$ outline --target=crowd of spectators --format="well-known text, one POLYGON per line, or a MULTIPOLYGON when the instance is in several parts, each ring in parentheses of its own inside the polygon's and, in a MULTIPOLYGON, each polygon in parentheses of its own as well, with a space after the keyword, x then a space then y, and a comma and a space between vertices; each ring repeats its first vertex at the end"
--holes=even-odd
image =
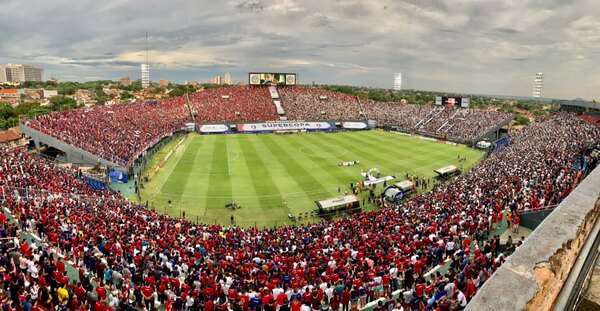
POLYGON ((129 167, 141 153, 157 143, 161 139, 178 130, 184 129, 186 121, 190 122, 190 115, 183 97, 179 97, 161 102, 143 103, 138 102, 130 104, 98 107, 72 110, 40 116, 26 122, 27 126, 91 153, 101 158, 123 166, 129 167))
POLYGON ((280 96, 282 105, 285 111, 287 117, 291 120, 320 121, 330 121, 328 120, 341 121, 366 120, 363 114, 357 98, 353 96, 337 92, 325 90, 319 88, 299 86, 286 86, 277 89, 280 96))
POLYGON ((198 113, 197 117, 197 121, 203 123, 217 123, 249 121, 249 122, 260 121, 273 121, 279 119, 276 109, 267 87, 245 86, 234 86, 230 87, 202 90, 189 95, 191 106, 198 113))
POLYGON ((367 118, 377 121, 378 126, 398 127, 407 130, 413 129, 425 118, 430 114, 433 108, 429 106, 420 105, 389 103, 385 103, 367 100, 360 102, 365 109, 367 118))
POLYGON ((368 119, 376 120, 378 125, 401 128, 406 131, 422 132, 430 135, 441 136, 456 138, 463 140, 471 140, 477 138, 493 128, 503 121, 510 117, 509 113, 485 110, 451 107, 434 106, 388 103, 383 103, 365 100, 361 102, 365 110, 368 119))
POLYGON ((283 311, 356 309, 379 297, 389 297, 390 291, 401 290, 400 298, 386 305, 393 310, 448 310, 451 304, 465 306, 508 255, 500 255, 499 237, 490 235, 494 226, 503 224, 501 215, 510 209, 516 217, 529 207, 557 204, 574 188, 577 174, 571 167, 578 154, 600 140, 600 128, 572 115, 558 112, 513 135, 509 145, 504 150, 492 155, 471 171, 397 206, 384 206, 380 209, 329 222, 267 229, 231 227, 220 225, 199 224, 158 214, 142 206, 99 192, 94 195, 78 180, 78 176, 61 173, 42 160, 27 157, 18 151, 2 151, 11 158, 3 161, 0 183, 3 196, 2 207, 11 211, 18 224, 7 221, 5 214, 0 215, 0 238, 15 237, 28 233, 39 235, 41 242, 2 243, 0 258, 0 281, 6 293, 2 308, 9 310, 27 310, 31 306, 40 310, 150 310, 161 304, 168 310, 276 310, 283 311), (45 189, 56 193, 37 194, 33 200, 10 189, 12 178, 20 179, 19 186, 45 189), (79 270, 79 279, 69 279, 63 257, 79 270), (442 264, 449 268, 444 272, 426 273, 442 264), (70 195, 74 192, 92 194, 85 196, 70 195), (62 176, 51 182, 53 175, 62 176))
MULTIPOLYGON (((275 121, 280 119, 268 89, 264 87, 240 86, 203 90, 189 94, 191 109, 186 105, 186 96, 177 97, 160 102, 139 103, 79 109, 55 113, 38 117, 26 122, 28 126, 121 166, 130 167, 140 154, 166 136, 185 128, 185 123, 191 121, 190 113, 197 113, 196 121, 200 123, 215 123, 275 121)), ((408 131, 415 131, 461 139, 473 139, 481 135, 509 116, 505 113, 492 111, 404 104, 394 104, 360 100, 356 96, 311 87, 295 86, 277 88, 287 120, 340 121, 363 120, 376 120, 379 125, 398 127, 408 131)))

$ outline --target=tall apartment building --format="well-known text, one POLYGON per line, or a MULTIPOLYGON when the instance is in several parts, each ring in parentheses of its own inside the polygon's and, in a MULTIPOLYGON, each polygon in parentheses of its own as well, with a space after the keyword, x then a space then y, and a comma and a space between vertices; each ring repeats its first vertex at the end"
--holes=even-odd
POLYGON ((5 66, 1 65, 0 66, 0 83, 7 82, 6 71, 6 70, 5 66))
POLYGON ((541 96, 543 84, 543 74, 542 72, 538 72, 535 77, 534 82, 533 92, 532 97, 536 98, 540 98, 541 96))
POLYGON ((43 68, 36 67, 31 65, 15 64, 7 64, 6 66, 2 66, 5 68, 5 78, 7 82, 17 83, 31 81, 43 81, 43 68))
POLYGON ((141 67, 141 76, 142 86, 143 88, 147 88, 150 84, 150 68, 148 64, 142 64, 141 67))
POLYGON ((224 77, 224 84, 227 85, 232 85, 232 79, 230 74, 228 73, 226 73, 224 77))
POLYGON ((399 91, 401 90, 402 80, 402 73, 394 73, 393 88, 394 90, 399 91))
POLYGON ((24 75, 25 81, 33 81, 40 82, 44 80, 43 77, 43 72, 44 72, 43 68, 41 68, 29 65, 23 65, 24 75))
POLYGON ((223 80, 221 76, 217 76, 213 79, 212 83, 218 85, 222 85, 223 80))

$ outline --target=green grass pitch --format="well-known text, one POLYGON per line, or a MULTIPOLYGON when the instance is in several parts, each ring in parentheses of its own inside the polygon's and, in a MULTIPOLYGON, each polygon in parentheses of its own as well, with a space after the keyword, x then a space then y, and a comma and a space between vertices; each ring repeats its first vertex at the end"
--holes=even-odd
MULTIPOLYGON (((229 224, 231 215, 235 216, 237 225, 259 227, 290 224, 287 214, 314 211, 316 207, 315 200, 338 196, 338 185, 342 195, 346 189, 350 193, 349 184, 362 181, 361 171, 378 168, 382 176, 397 175, 396 182, 405 179, 406 172, 428 178, 436 176, 433 170, 448 165, 457 165, 469 170, 483 156, 483 152, 462 146, 454 146, 377 130, 368 131, 329 133, 308 133, 284 135, 268 134, 252 134, 208 135, 190 134, 153 178, 141 191, 142 202, 149 201, 149 207, 179 218, 184 213, 188 220, 209 224, 229 224), (360 161, 359 165, 344 167, 337 166, 340 161, 360 161), (243 207, 233 212, 223 205, 235 202, 243 207), (467 161, 458 163, 458 156, 465 157, 467 161), (173 202, 168 208, 168 200, 173 202)), ((168 145, 151 160, 147 169, 162 159, 167 152, 175 146, 175 142, 168 145)), ((376 190, 377 195, 383 190, 381 183, 376 190)), ((305 219, 304 222, 315 222, 319 219, 305 219)))

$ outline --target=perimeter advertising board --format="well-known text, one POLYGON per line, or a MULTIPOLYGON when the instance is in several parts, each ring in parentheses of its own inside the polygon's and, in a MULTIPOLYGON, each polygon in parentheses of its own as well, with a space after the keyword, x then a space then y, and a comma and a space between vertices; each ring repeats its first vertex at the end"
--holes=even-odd
POLYGON ((335 128, 334 124, 327 122, 275 122, 271 123, 253 123, 237 124, 237 128, 238 132, 256 132, 277 131, 310 130, 329 130, 335 128))

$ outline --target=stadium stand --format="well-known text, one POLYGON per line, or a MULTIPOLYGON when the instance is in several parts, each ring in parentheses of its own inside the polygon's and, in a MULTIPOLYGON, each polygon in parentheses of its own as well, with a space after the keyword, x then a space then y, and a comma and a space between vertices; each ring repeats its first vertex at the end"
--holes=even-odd
POLYGON ((361 104, 365 107, 367 118, 376 120, 381 126, 392 126, 401 128, 408 131, 422 132, 437 136, 448 136, 460 139, 468 140, 477 138, 488 131, 502 121, 510 117, 510 113, 499 112, 488 110, 467 109, 452 107, 435 107, 420 105, 397 104, 393 103, 388 104, 370 101, 366 101, 361 104))
POLYGON ((356 97, 337 92, 329 91, 318 88, 299 86, 291 87, 279 87, 278 91, 281 98, 281 102, 289 120, 325 121, 332 120, 365 120, 364 115, 361 115, 361 109, 358 101, 356 97))
MULTIPOLYGON (((56 307, 67 310, 149 310, 160 304, 167 310, 299 310, 308 308, 326 310, 357 308, 397 290, 401 292, 399 299, 385 302, 390 308, 409 310, 449 307, 454 301, 463 307, 510 254, 501 255, 498 236, 489 236, 495 226, 501 225, 505 209, 517 215, 527 209, 559 204, 577 184, 580 174, 573 165, 584 151, 596 146, 600 138, 600 128, 571 114, 557 112, 514 134, 503 150, 492 154, 471 171, 397 206, 381 206, 381 210, 362 213, 343 219, 315 224, 265 229, 199 224, 158 214, 142 205, 131 203, 105 190, 95 190, 75 172, 68 173, 47 160, 29 156, 21 149, 0 149, 0 196, 5 213, 0 215, 0 238, 14 242, 1 244, 0 272, 6 295, 1 303, 8 309, 32 305, 35 310, 52 310, 56 307), (68 279, 67 272, 69 265, 78 269, 79 278, 68 279), (42 240, 34 242, 26 238, 34 235, 42 240)), ((51 132, 67 125, 75 126, 60 114, 34 121, 39 129, 51 132)), ((163 116, 165 122, 153 134, 159 136, 180 124, 182 116, 163 116)), ((171 103, 158 109, 180 111, 182 104, 171 103)), ((105 117, 106 109, 98 109, 98 117, 105 117)), ((113 154, 133 156, 131 152, 121 151, 113 154)), ((64 115, 82 116, 82 110, 64 115)), ((99 151, 111 150, 96 144, 99 151)), ((138 104, 121 109, 137 109, 138 104)), ((115 117, 117 124, 123 124, 122 119, 115 117)))
POLYGON ((268 89, 264 87, 240 86, 231 86, 233 87, 204 90, 193 93, 189 96, 192 108, 198 112, 197 121, 205 123, 220 123, 246 121, 265 121, 278 120, 279 116, 274 105, 268 89))
POLYGON ((189 117, 183 96, 159 103, 137 103, 122 105, 106 106, 73 110, 41 116, 26 122, 27 126, 57 138, 65 142, 92 153, 100 157, 121 165, 129 167, 142 152, 154 145, 164 137, 171 135, 175 131, 184 129, 185 119, 189 121, 189 117))
MULTIPOLYGON (((200 123, 232 123, 246 121, 279 121, 280 117, 268 89, 264 87, 232 86, 232 87, 204 90, 189 94, 191 110, 186 106, 186 96, 174 98, 160 102, 156 101, 151 102, 78 109, 41 116, 25 122, 25 126, 45 134, 111 162, 129 169, 139 156, 163 138, 171 135, 176 131, 185 129, 185 123, 191 121, 190 111, 197 113, 196 121, 200 123)), ((392 126, 428 135, 450 137, 460 140, 470 140, 479 137, 510 116, 506 113, 482 110, 381 103, 370 101, 360 102, 357 97, 310 87, 295 86, 277 88, 286 120, 340 121, 363 120, 376 120, 380 126, 392 126)))

